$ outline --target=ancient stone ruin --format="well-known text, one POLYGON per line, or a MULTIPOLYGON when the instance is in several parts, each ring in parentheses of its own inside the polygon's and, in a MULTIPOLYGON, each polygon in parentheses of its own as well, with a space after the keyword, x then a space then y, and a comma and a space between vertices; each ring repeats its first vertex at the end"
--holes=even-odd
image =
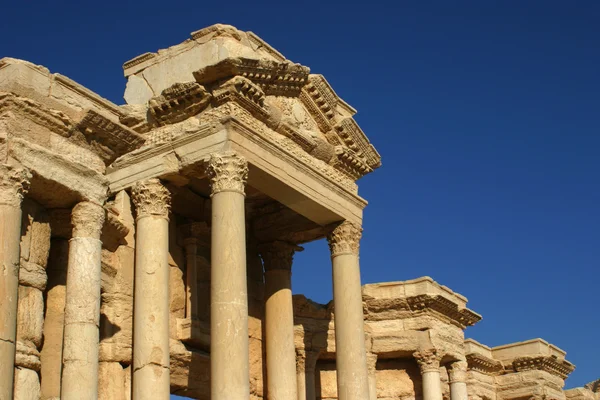
POLYGON ((574 369, 562 350, 540 339, 491 348, 464 337, 464 329, 482 318, 468 308, 466 298, 428 278, 361 286, 358 259, 364 201, 358 194, 356 180, 380 167, 380 156, 352 117, 357 112, 337 95, 324 77, 290 61, 255 34, 217 24, 193 33, 184 43, 153 53, 145 53, 124 64, 126 106, 117 106, 66 77, 22 60, 0 58, 0 321, 0 399, 168 399, 171 393, 198 399, 237 400, 391 399, 456 400, 600 400, 599 382, 563 392, 564 380, 574 369), (323 305, 291 292, 290 276, 293 256, 303 243, 326 238, 330 244, 334 286, 332 303, 323 305))

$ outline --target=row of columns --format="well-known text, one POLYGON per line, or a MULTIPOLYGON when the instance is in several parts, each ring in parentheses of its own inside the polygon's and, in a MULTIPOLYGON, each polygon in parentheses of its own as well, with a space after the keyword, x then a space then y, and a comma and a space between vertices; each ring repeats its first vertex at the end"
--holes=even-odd
MULTIPOLYGON (((413 355, 417 362, 421 371, 423 398, 425 400, 443 400, 440 373, 440 364, 441 358, 435 350, 429 349, 430 350, 416 351, 413 355)), ((447 367, 449 377, 450 395, 450 400, 468 400, 466 380, 467 363, 464 361, 452 361, 447 367)))
MULTIPOLYGON (((211 187, 212 208, 211 245, 211 395, 214 400, 244 399, 249 397, 248 303, 246 275, 246 250, 244 202, 248 168, 246 160, 232 151, 210 156, 207 166, 211 187)), ((170 194, 157 178, 135 184, 131 191, 136 209, 136 238, 133 358, 133 399, 169 399, 169 320, 168 233, 170 194)), ((78 204, 72 210, 71 220, 73 231, 70 241, 65 305, 61 394, 61 399, 96 399, 98 392, 98 369, 102 228, 106 214, 101 204, 86 201, 78 204)), ((370 396, 364 338, 362 302, 358 254, 361 228, 345 221, 335 228, 328 238, 333 266, 338 386, 339 400, 364 400, 370 396)), ((261 254, 265 264, 267 375, 269 398, 273 400, 298 398, 291 289, 291 268, 293 253, 300 249, 291 243, 277 242, 262 247, 261 254)), ((24 170, 0 165, 0 259, 3 269, 0 282, 0 398, 11 398, 14 366, 21 221, 21 201, 27 185, 28 174, 24 170)), ((189 271, 189 279, 194 279, 193 271, 189 271)), ((192 266, 195 262, 192 257, 188 262, 192 266)))

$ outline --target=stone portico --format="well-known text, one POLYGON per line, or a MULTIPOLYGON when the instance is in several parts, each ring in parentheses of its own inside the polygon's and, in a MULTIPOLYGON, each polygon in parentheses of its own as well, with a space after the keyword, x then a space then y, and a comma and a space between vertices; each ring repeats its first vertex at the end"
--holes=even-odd
POLYGON ((0 256, 5 273, 0 275, 0 399, 168 399, 171 393, 199 399, 346 400, 421 398, 425 400, 505 400, 537 398, 599 400, 597 385, 563 392, 564 380, 573 369, 564 352, 540 339, 492 348, 464 338, 464 330, 482 318, 467 308, 467 299, 428 278, 361 286, 359 259, 363 212, 367 203, 358 193, 357 180, 381 166, 380 156, 353 118, 356 111, 338 96, 323 76, 311 73, 308 67, 291 62, 256 35, 225 25, 215 25, 193 33, 187 41, 156 53, 146 53, 124 63, 126 106, 115 105, 68 78, 22 60, 0 58, 0 256), (328 241, 333 279, 332 304, 319 305, 292 291, 293 255, 315 239, 328 241))

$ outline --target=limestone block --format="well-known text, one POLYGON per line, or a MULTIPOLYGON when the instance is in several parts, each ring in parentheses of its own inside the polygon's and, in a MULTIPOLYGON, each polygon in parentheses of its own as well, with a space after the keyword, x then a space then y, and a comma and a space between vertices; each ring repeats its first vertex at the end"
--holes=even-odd
POLYGON ((37 372, 26 368, 15 368, 14 385, 14 400, 39 400, 41 395, 40 386, 40 381, 37 372))
POLYGON ((330 362, 329 365, 319 368, 320 366, 318 364, 317 375, 317 396, 323 399, 337 399, 337 380, 335 368, 330 362))
POLYGON ((40 371, 41 365, 40 358, 40 354, 37 349, 33 346, 31 342, 27 342, 17 341, 16 349, 15 364, 17 366, 36 371, 40 371))
POLYGON ((177 327, 176 318, 185 318, 185 309, 186 297, 184 279, 184 272, 179 267, 170 265, 169 270, 169 278, 170 300, 170 314, 171 316, 169 320, 170 334, 170 338, 177 338, 177 327))
POLYGON ((29 261, 38 265, 46 269, 50 247, 50 237, 51 231, 49 222, 42 219, 40 220, 34 220, 31 227, 31 244, 29 257, 29 261))
POLYGON ((102 302, 100 324, 100 359, 104 361, 127 362, 131 362, 132 352, 133 303, 133 297, 131 296, 118 293, 102 293, 102 302))
POLYGON ((128 79, 125 90, 124 99, 128 104, 145 104, 151 98, 155 96, 155 95, 151 87, 147 83, 143 76, 132 75, 128 79))
POLYGON ((420 382, 414 382, 412 378, 416 378, 413 373, 412 377, 407 370, 401 367, 400 363, 393 366, 389 364, 377 371, 376 375, 377 389, 377 394, 378 398, 387 398, 396 399, 415 398, 416 396, 417 388, 420 382))
POLYGON ((42 341, 44 306, 43 295, 41 291, 32 287, 19 285, 19 298, 17 324, 17 339, 25 343, 30 342, 37 348, 41 347, 42 341))
POLYGON ((195 398, 210 399, 210 359, 207 353, 191 351, 187 348, 178 340, 170 340, 170 369, 171 373, 170 378, 171 392, 179 395, 195 398))
MULTIPOLYGON (((250 393, 260 396, 263 396, 263 371, 264 373, 263 364, 263 344, 262 340, 250 336, 249 341, 249 363, 250 385, 250 393)), ((253 319, 249 318, 249 323, 253 319)))
POLYGON ((22 260, 21 259, 21 263, 19 273, 19 281, 20 285, 28 286, 42 291, 46 290, 47 278, 46 271, 44 267, 35 263, 22 260))
POLYGON ((99 362, 99 383, 98 400, 125 400, 126 386, 125 384, 126 380, 126 369, 125 371, 119 362, 99 362))

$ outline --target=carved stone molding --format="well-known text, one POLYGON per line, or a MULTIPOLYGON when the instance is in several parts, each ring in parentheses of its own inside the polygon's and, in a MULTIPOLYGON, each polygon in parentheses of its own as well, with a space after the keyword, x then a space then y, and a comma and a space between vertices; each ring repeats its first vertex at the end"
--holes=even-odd
POLYGON ((456 361, 449 364, 447 368, 450 383, 459 382, 466 382, 466 374, 468 366, 467 361, 456 361))
POLYGON ((207 164, 207 171, 211 184, 211 195, 226 191, 230 191, 245 194, 245 187, 248 176, 248 167, 247 162, 244 157, 240 156, 233 151, 228 151, 221 153, 212 153, 207 164))
POLYGON ((28 189, 31 177, 30 173, 26 169, 11 166, 6 164, 0 164, 0 204, 8 205, 19 208, 24 196, 28 189))
POLYGON ((478 353, 471 353, 466 355, 466 357, 468 364, 468 369, 479 372, 489 375, 499 375, 503 370, 504 368, 501 361, 491 359, 482 355, 478 353))
POLYGON ((161 95, 153 98, 149 100, 149 110, 154 119, 156 126, 163 126, 169 124, 173 124, 184 120, 197 114, 207 107, 211 100, 211 96, 202 85, 195 82, 186 82, 182 83, 177 83, 162 91, 161 95))
POLYGON ((551 356, 539 356, 537 357, 520 357, 515 359, 512 364, 514 370, 517 372, 532 370, 538 370, 545 371, 562 379, 566 379, 571 372, 575 369, 575 366, 566 360, 560 360, 551 356))
POLYGON ((308 81, 308 77, 310 69, 307 67, 287 61, 277 61, 262 59, 241 58, 228 58, 194 72, 194 76, 199 84, 208 84, 218 80, 222 80, 236 76, 241 76, 249 79, 261 87, 265 94, 270 95, 296 97, 308 81))
POLYGON ((345 221, 337 226, 327 237, 331 253, 331 257, 333 257, 344 254, 351 254, 358 255, 359 251, 359 244, 362 234, 362 228, 348 221, 345 221))
POLYGON ((264 264, 265 271, 278 270, 286 270, 291 271, 294 253, 298 251, 303 251, 303 248, 294 244, 282 241, 276 241, 274 242, 267 243, 259 245, 259 251, 264 264))
POLYGON ((73 237, 86 237, 99 239, 101 234, 106 215, 105 209, 100 205, 90 202, 81 202, 74 206, 71 214, 72 234, 73 237))
POLYGON ((136 209, 138 219, 140 218, 154 215, 168 218, 170 208, 171 196, 169 190, 162 185, 159 179, 149 179, 149 180, 138 182, 132 187, 132 199, 136 209))
POLYGON ((458 326, 463 327, 471 326, 480 321, 481 319, 480 315, 466 308, 461 308, 455 303, 443 296, 439 295, 434 296, 425 294, 407 298, 407 301, 410 311, 414 312, 425 311, 423 312, 433 311, 442 315, 448 318, 450 322, 458 326))
POLYGON ((431 349, 427 350, 423 350, 413 353, 413 356, 417 362, 420 368, 421 374, 428 372, 436 371, 439 372, 440 364, 441 357, 437 353, 436 349, 431 349))

